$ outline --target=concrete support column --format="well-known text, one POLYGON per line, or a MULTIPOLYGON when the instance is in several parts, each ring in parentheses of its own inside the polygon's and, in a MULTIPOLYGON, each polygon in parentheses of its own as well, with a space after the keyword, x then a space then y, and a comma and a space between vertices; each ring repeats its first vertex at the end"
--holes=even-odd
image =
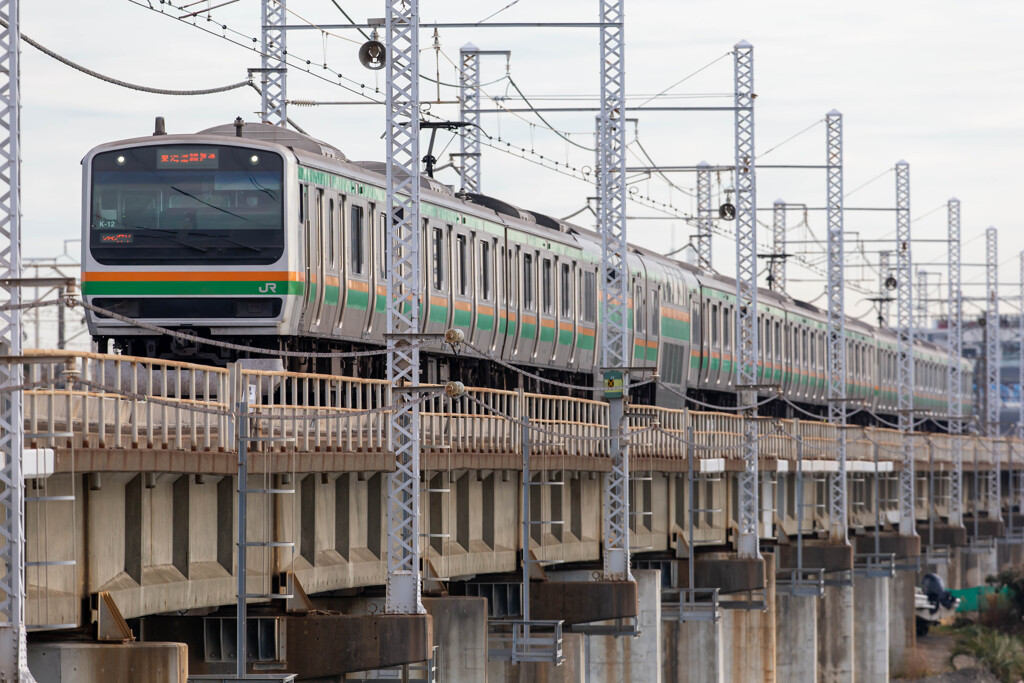
POLYGON ((861 576, 854 576, 854 594, 857 615, 854 621, 854 683, 874 683, 888 680, 890 670, 889 663, 889 600, 891 579, 887 577, 872 578, 861 576))
POLYGON ((1001 540, 997 543, 998 553, 998 572, 1013 567, 1018 567, 1024 564, 1024 544, 1016 543, 1008 543, 1001 540))
POLYGON ((638 616, 641 633, 639 637, 586 636, 589 641, 586 645, 586 681, 613 681, 617 683, 662 683, 661 570, 632 570, 638 591, 638 616))
POLYGON ((775 590, 775 556, 767 552, 764 556, 766 584, 765 596, 768 602, 768 611, 754 610, 723 610, 722 622, 723 626, 724 650, 727 655, 724 670, 724 683, 746 683, 754 681, 769 683, 776 681, 775 590))
POLYGON ((850 585, 826 585, 823 598, 817 602, 817 638, 818 680, 822 683, 852 683, 854 679, 854 587, 850 585))
POLYGON ((777 594, 775 602, 776 656, 778 679, 785 682, 796 683, 804 681, 814 682, 818 680, 817 605, 819 598, 808 596, 793 596, 784 591, 777 594))
POLYGON ((30 670, 38 683, 100 683, 114 681, 145 681, 155 683, 186 683, 188 676, 188 648, 183 643, 161 643, 153 642, 121 644, 109 644, 78 642, 55 642, 51 643, 32 643, 28 649, 28 662, 30 670))
POLYGON ((989 576, 997 573, 998 557, 997 546, 990 549, 975 548, 963 553, 963 574, 964 588, 968 588, 985 585, 985 579, 989 576))
POLYGON ((724 683, 724 643, 722 622, 688 622, 666 621, 662 627, 665 641, 663 667, 663 681, 675 683, 724 683))
POLYGON ((899 672, 904 665, 907 657, 916 648, 915 590, 917 585, 917 572, 910 570, 897 570, 890 584, 889 599, 889 652, 890 672, 899 672))
POLYGON ((585 672, 585 636, 578 633, 565 632, 563 636, 563 654, 566 660, 559 667, 546 663, 531 663, 512 664, 508 662, 488 661, 486 682, 491 683, 586 683, 585 672))
POLYGON ((471 683, 482 680, 485 676, 487 667, 487 602, 486 598, 462 597, 425 598, 422 603, 432 618, 434 644, 437 648, 435 657, 438 679, 447 683, 471 683))

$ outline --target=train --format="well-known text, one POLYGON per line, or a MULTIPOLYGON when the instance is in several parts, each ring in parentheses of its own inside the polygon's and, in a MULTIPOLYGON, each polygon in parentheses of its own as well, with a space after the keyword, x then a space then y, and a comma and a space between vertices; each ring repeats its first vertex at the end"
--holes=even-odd
MULTIPOLYGON (((283 350, 303 352, 286 358, 286 369, 381 378, 386 370, 382 354, 340 359, 312 357, 312 353, 381 349, 386 325, 386 220, 385 163, 350 160, 336 147, 285 127, 238 121, 189 134, 166 134, 159 125, 153 135, 107 143, 92 149, 83 160, 82 297, 91 305, 131 319, 213 340, 253 347, 269 354, 283 350)), ((601 238, 595 231, 482 194, 459 191, 430 177, 421 176, 421 328, 427 334, 458 328, 477 351, 433 343, 421 349, 422 382, 463 381, 467 386, 518 387, 524 379, 514 366, 543 378, 582 387, 600 387, 601 238)), ((632 400, 666 407, 737 405, 735 280, 638 246, 629 246, 629 347, 637 379, 656 372, 660 381, 637 387, 632 400)), ((767 414, 826 413, 826 312, 776 291, 758 290, 759 380, 767 414)), ((897 341, 893 331, 846 319, 847 395, 864 407, 860 415, 896 416, 897 341)), ((88 329, 101 350, 115 349, 124 354, 220 365, 259 354, 162 334, 95 311, 86 311, 88 329)), ((945 413, 948 356, 944 348, 920 340, 914 345, 915 410, 945 413)), ((973 401, 969 380, 962 400, 968 412, 973 401)), ((962 370, 971 378, 971 361, 961 358, 962 370)))

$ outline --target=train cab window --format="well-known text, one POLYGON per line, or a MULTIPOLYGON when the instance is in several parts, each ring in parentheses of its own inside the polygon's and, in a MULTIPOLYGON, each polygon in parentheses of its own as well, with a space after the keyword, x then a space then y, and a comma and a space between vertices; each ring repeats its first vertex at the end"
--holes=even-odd
POLYGON ((596 273, 592 271, 583 273, 583 285, 581 294, 582 298, 582 317, 585 322, 592 323, 596 323, 596 310, 597 306, 596 299, 596 273))
POLYGON ((635 287, 634 300, 634 308, 635 328, 637 333, 642 334, 646 333, 646 312, 644 291, 642 286, 639 285, 635 287))
POLYGON ((651 313, 651 325, 650 329, 653 336, 660 336, 660 296, 659 289, 655 288, 652 292, 651 313))
POLYGON ((550 259, 544 259, 542 263, 542 309, 543 313, 549 314, 553 312, 552 272, 552 263, 550 259))
POLYGON ((523 299, 523 304, 526 309, 531 310, 535 309, 535 290, 533 254, 523 254, 523 281, 522 285, 523 299))
POLYGON ((432 282, 435 290, 442 291, 444 290, 445 281, 444 277, 445 271, 445 242, 443 229, 439 228, 434 228, 432 234, 432 282))
POLYGON ((335 244, 335 202, 333 197, 328 200, 327 229, 327 243, 329 263, 332 268, 336 267, 337 262, 335 244))
POLYGON ((485 300, 490 300, 492 296, 491 288, 492 274, 492 268, 490 252, 490 244, 487 242, 481 242, 480 247, 480 269, 481 291, 481 298, 485 300))
POLYGON ((364 248, 365 239, 364 218, 364 209, 360 206, 352 206, 350 214, 350 266, 353 273, 358 274, 363 274, 364 270, 365 255, 364 248))
POLYGON ((465 235, 458 235, 456 239, 456 254, 455 252, 456 264, 457 290, 460 295, 466 295, 468 286, 467 239, 465 235))
POLYGON ((571 317, 572 297, 572 285, 570 265, 562 263, 560 267, 561 274, 560 287, 561 317, 566 318, 571 317))

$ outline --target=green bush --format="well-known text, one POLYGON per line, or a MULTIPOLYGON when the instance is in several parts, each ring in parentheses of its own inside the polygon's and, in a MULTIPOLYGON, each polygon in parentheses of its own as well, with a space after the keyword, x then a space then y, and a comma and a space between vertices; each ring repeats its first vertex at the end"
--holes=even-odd
POLYGON ((1005 588, 1007 597, 1011 601, 1013 614, 1018 622, 1024 617, 1024 568, 1015 567, 1000 572, 996 575, 987 578, 986 582, 1001 588, 1005 588))
POLYGON ((962 630, 950 654, 954 656, 961 654, 969 655, 985 666, 998 678, 1005 683, 1017 683, 1024 675, 1024 644, 1019 636, 1001 633, 995 630, 975 626, 962 630))

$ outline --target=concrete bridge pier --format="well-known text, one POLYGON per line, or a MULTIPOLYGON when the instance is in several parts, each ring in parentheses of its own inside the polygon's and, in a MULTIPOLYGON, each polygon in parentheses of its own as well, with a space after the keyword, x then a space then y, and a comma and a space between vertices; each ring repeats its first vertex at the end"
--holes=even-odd
POLYGON ((991 545, 981 544, 973 545, 967 548, 962 557, 962 571, 964 588, 967 588, 984 585, 987 577, 996 574, 998 570, 998 545, 992 541, 991 545))
POLYGON ((723 628, 723 623, 720 619, 713 621, 685 621, 666 620, 663 625, 664 642, 663 679, 667 683, 724 683, 725 658, 723 628))
POLYGON ((783 588, 778 588, 775 600, 776 656, 778 680, 796 683, 805 681, 814 682, 818 680, 818 658, 817 615, 819 598, 815 596, 795 595, 783 588))
POLYGON ((853 591, 855 601, 856 617, 854 621, 854 683, 874 683, 888 680, 890 672, 889 600, 892 578, 887 576, 868 576, 863 572, 855 572, 853 591))
POLYGON ((488 660, 486 682, 491 683, 586 683, 585 672, 585 635, 578 633, 567 632, 563 634, 562 652, 565 660, 559 667, 549 663, 526 662, 515 664, 504 661, 488 660))
POLYGON ((817 602, 817 646, 818 672, 817 681, 824 683, 854 683, 854 587, 852 583, 850 570, 838 572, 826 573, 825 585, 823 598, 817 602))
MULTIPOLYGON (((775 578, 776 556, 772 553, 763 553, 763 608, 724 609, 722 613, 724 648, 726 655, 724 678, 725 683, 738 683, 759 682, 772 683, 776 681, 775 578)), ((726 600, 741 596, 725 596, 726 600)))
POLYGON ((997 545, 998 549, 998 572, 1015 567, 1020 567, 1024 566, 1024 543, 1016 542, 1005 539, 1000 539, 997 545))

